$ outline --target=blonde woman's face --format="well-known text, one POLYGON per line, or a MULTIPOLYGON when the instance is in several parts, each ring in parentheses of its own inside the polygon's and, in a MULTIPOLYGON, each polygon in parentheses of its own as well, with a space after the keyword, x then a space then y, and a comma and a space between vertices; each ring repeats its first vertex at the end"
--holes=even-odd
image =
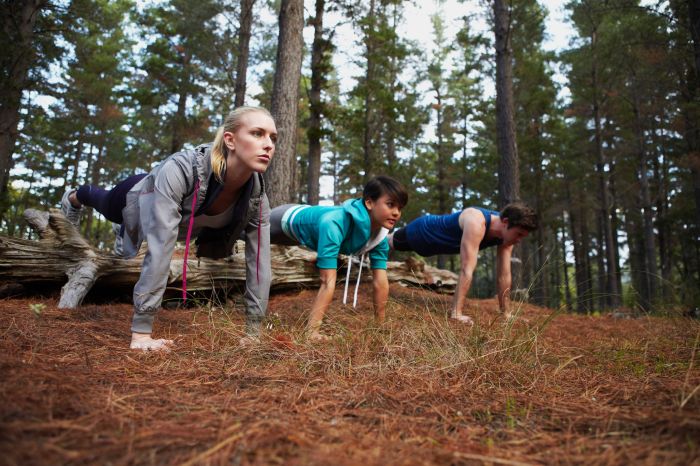
POLYGON ((277 132, 274 120, 263 112, 249 112, 241 116, 241 125, 234 133, 224 132, 224 141, 230 152, 230 156, 237 158, 242 165, 256 172, 265 172, 271 161, 275 151, 277 132))

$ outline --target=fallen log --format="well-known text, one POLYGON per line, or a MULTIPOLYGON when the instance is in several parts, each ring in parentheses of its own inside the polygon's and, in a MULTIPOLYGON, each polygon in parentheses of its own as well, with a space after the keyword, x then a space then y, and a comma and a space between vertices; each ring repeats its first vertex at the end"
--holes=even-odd
MULTIPOLYGON (((34 283, 66 283, 62 286, 59 308, 78 307, 93 285, 115 289, 131 289, 139 278, 145 247, 133 259, 125 259, 92 247, 72 224, 57 210, 53 209, 49 212, 28 209, 24 215, 28 223, 39 236, 39 241, 0 236, 0 280, 6 288, 13 289, 20 285, 30 285, 34 283)), ((231 256, 222 260, 188 258, 187 291, 196 291, 216 289, 229 289, 234 285, 242 285, 245 281, 244 242, 238 241, 231 256)), ((272 289, 318 282, 318 273, 314 265, 316 254, 303 248, 272 245, 272 289)), ((434 268, 416 260, 409 260, 405 262, 388 262, 388 280, 408 286, 426 286, 439 291, 450 292, 456 287, 457 277, 454 273, 434 268)), ((171 262, 168 283, 168 289, 181 289, 183 257, 182 249, 176 249, 171 262)), ((358 267, 354 264, 351 270, 356 272, 358 267)), ((368 278, 372 274, 362 274, 368 278)))

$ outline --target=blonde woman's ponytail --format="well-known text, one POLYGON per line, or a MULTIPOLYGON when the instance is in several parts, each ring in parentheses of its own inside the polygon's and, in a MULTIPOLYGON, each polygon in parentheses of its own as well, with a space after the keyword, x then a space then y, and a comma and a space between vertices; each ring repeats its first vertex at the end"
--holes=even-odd
POLYGON ((211 162, 212 170, 217 180, 221 183, 223 183, 223 174, 225 170, 227 149, 225 145, 223 136, 224 132, 224 127, 222 124, 217 131, 211 150, 211 162))

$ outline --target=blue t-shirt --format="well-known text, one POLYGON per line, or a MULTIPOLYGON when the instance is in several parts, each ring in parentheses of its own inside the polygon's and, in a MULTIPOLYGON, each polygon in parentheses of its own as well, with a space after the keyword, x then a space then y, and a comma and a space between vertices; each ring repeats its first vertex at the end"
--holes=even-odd
MULTIPOLYGON (((459 224, 459 217, 462 211, 443 215, 427 215, 410 222, 406 227, 406 238, 411 249, 422 256, 430 256, 438 254, 456 254, 460 252, 462 229, 459 224)), ((491 215, 500 216, 499 212, 479 207, 471 207, 481 211, 485 218, 486 224, 485 233, 480 244, 479 249, 501 244, 502 239, 486 239, 491 224, 491 215)))

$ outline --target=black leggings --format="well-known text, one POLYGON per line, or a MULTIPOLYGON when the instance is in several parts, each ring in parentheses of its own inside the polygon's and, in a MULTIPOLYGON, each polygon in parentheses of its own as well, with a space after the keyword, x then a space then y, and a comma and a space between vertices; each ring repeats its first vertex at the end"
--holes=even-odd
POLYGON ((114 223, 120 224, 123 222, 122 211, 126 204, 126 196, 129 190, 148 174, 143 174, 133 175, 114 186, 111 190, 107 190, 91 185, 84 185, 79 188, 76 193, 76 197, 81 204, 92 207, 104 216, 108 220, 114 223))

